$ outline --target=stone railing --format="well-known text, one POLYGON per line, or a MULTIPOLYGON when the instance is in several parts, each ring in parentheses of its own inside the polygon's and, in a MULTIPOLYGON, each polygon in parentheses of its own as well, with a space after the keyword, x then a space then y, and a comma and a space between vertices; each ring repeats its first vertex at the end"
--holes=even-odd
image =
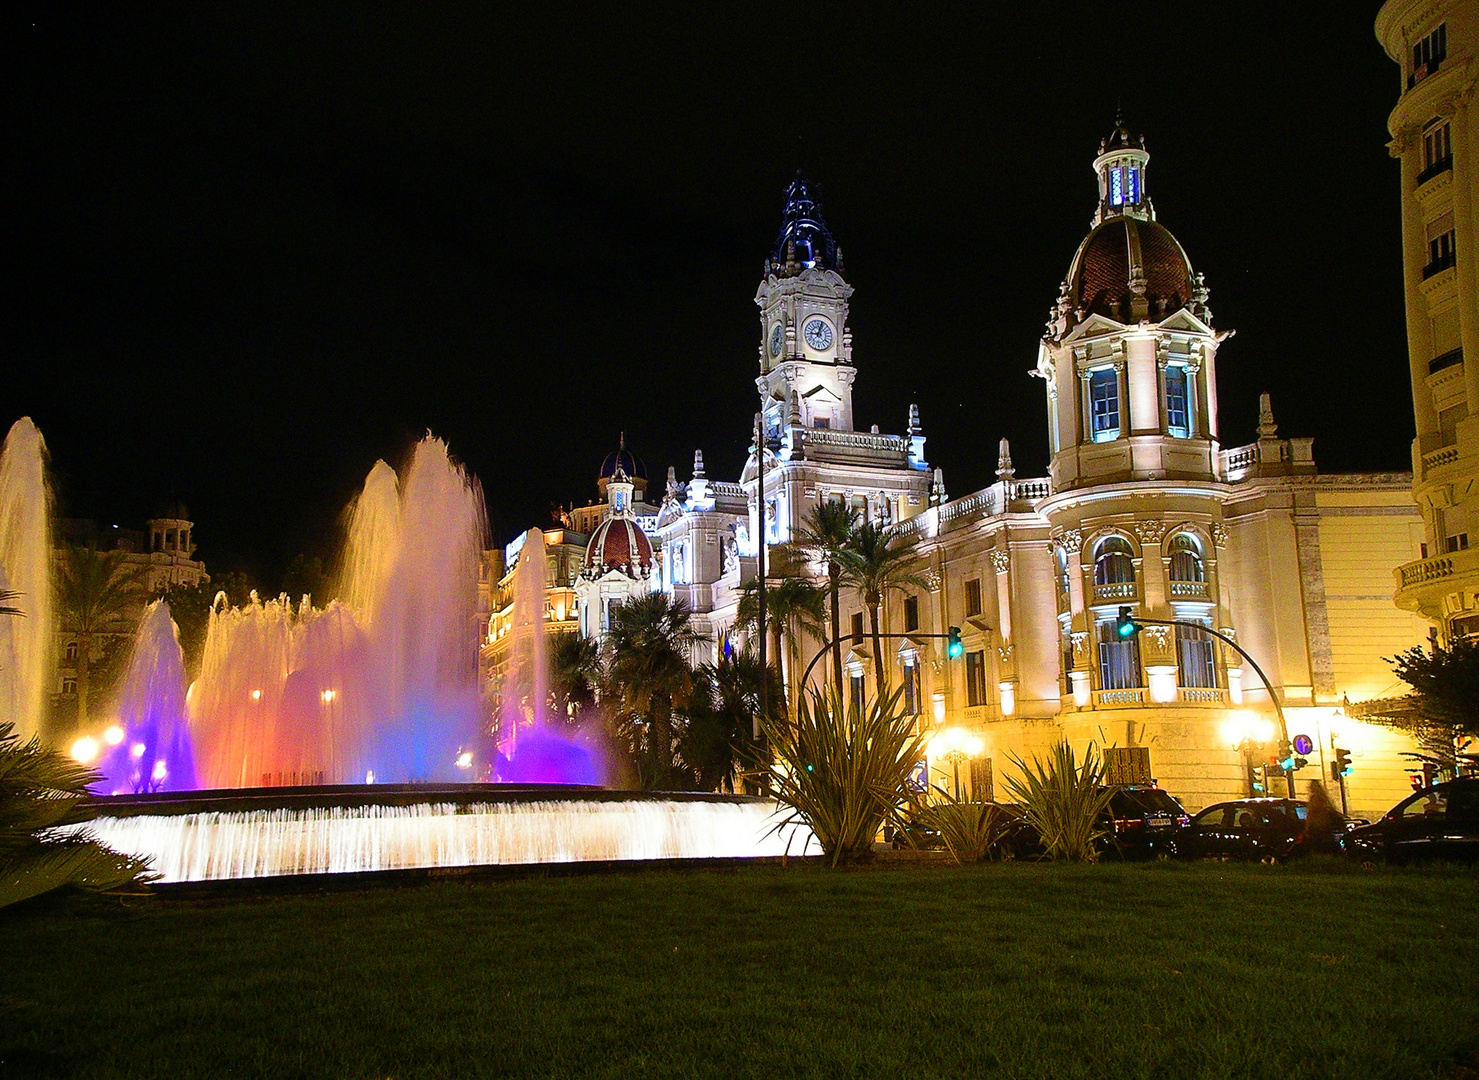
POLYGON ((1454 555, 1444 555, 1403 565, 1396 570, 1399 587, 1404 589, 1450 577, 1454 572, 1454 555))
POLYGON ((1100 690, 1093 692, 1092 697, 1095 705, 1106 707, 1144 704, 1146 697, 1147 690, 1143 688, 1132 688, 1128 689, 1100 690))
POLYGON ((1447 446, 1423 455, 1422 462, 1424 472, 1430 471, 1452 463, 1459 459, 1459 451, 1457 446, 1447 446))
POLYGON ((1034 501, 1047 498, 1052 494, 1051 481, 1047 478, 1040 478, 1011 482, 1012 492, 1009 497, 1014 500, 1027 500, 1034 501))
POLYGON ((709 490, 713 495, 739 499, 746 497, 744 489, 741 484, 719 481, 709 481, 709 490))
POLYGON ((1094 600, 1111 600, 1134 599, 1138 593, 1137 582, 1121 582, 1120 583, 1098 584, 1094 586, 1094 600))
POLYGON ((1205 599, 1209 596, 1206 582, 1172 581, 1168 584, 1171 597, 1195 599, 1205 599))
POLYGON ((906 437, 893 435, 842 431, 820 428, 804 428, 804 441, 806 445, 820 447, 833 446, 896 453, 908 453, 908 441, 906 437))
POLYGON ((1258 443, 1219 451, 1223 473, 1231 478, 1236 473, 1243 473, 1257 464, 1259 460, 1258 449, 1258 443))
POLYGON ((1229 693, 1225 688, 1178 687, 1178 700, 1184 704, 1211 705, 1217 706, 1229 704, 1229 693))

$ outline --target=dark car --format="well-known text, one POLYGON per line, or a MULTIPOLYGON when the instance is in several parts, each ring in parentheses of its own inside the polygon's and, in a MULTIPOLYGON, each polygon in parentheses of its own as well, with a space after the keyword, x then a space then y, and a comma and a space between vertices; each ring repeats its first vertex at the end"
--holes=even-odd
MULTIPOLYGON (((1175 852, 1179 858, 1221 858, 1271 862, 1282 861, 1306 854, 1310 838, 1307 833, 1308 805, 1305 801, 1280 798, 1251 798, 1215 804, 1199 812, 1174 837, 1175 852)), ((1333 850, 1338 846, 1332 835, 1328 846, 1333 850)))
POLYGON ((1479 778, 1462 778, 1431 786, 1410 796, 1376 822, 1353 829, 1346 836, 1346 853, 1363 862, 1387 861, 1397 863, 1424 860, 1479 861, 1479 778))
POLYGON ((918 850, 936 850, 944 847, 944 840, 937 830, 912 817, 901 828, 890 824, 884 826, 884 839, 895 851, 910 848, 918 850))
MULTIPOLYGON (((1114 788, 1100 824, 1105 833, 1098 844, 1103 857, 1132 859, 1168 856, 1175 850, 1168 843, 1189 817, 1178 800, 1162 789, 1153 785, 1127 785, 1114 788)), ((1001 849, 1004 856, 1010 858, 1037 858, 1045 853, 1038 831, 1014 809, 1017 820, 1005 833, 1001 849)))

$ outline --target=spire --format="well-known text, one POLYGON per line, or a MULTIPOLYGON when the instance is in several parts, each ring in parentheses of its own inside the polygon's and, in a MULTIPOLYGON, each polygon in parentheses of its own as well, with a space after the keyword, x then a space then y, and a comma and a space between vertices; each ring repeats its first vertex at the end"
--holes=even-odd
POLYGON ((907 434, 911 437, 919 435, 922 429, 921 426, 917 404, 911 403, 909 408, 907 434))
POLYGON ((694 453, 692 475, 694 479, 705 479, 705 472, 703 454, 701 449, 696 449, 694 453))
POLYGON ((999 481, 1008 482, 1014 478, 1015 471, 1011 457, 1008 439, 1002 438, 999 442, 999 450, 996 474, 999 481))
POLYGON ((1260 440, 1277 438, 1278 427, 1273 414, 1271 403, 1271 395, 1266 392, 1260 394, 1260 408, 1258 430, 1260 440))
POLYGON ((811 194, 805 176, 800 171, 787 189, 783 221, 768 263, 767 272, 782 276, 793 276, 807 269, 841 270, 840 252, 822 216, 820 207, 811 194))
POLYGON ((665 489, 665 500, 670 501, 675 499, 679 491, 679 485, 676 479, 676 474, 675 467, 670 465, 668 468, 665 489))

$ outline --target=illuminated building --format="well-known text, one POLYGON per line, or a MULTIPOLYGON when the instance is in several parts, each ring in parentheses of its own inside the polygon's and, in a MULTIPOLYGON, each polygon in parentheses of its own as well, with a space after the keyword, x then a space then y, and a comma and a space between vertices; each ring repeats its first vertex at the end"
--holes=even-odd
POLYGON ((1376 34, 1388 54, 1400 67, 1400 96, 1389 120, 1391 154, 1400 161, 1403 261, 1408 345, 1416 434, 1412 447, 1415 495, 1425 526, 1422 554, 1397 568, 1397 604, 1432 621, 1444 638, 1479 634, 1479 273, 1474 258, 1479 231, 1479 114, 1474 105, 1479 8, 1460 0, 1387 0, 1377 17, 1376 34))

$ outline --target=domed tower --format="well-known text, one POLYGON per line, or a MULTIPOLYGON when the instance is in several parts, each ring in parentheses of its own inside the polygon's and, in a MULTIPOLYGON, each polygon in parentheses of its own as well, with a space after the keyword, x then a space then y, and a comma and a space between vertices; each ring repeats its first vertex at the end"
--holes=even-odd
POLYGON ((608 627, 611 606, 652 590, 654 562, 653 546, 633 513, 634 480, 625 472, 623 456, 631 457, 623 448, 607 459, 612 467, 608 474, 603 464, 602 490, 608 501, 608 513, 591 534, 575 587, 581 635, 588 637, 597 636, 608 627))
POLYGON ((842 252, 829 231, 804 177, 799 174, 787 189, 782 226, 766 264, 755 300, 760 310, 760 372, 756 385, 773 431, 785 425, 787 408, 793 397, 800 414, 793 419, 802 427, 851 431, 853 427, 851 386, 856 373, 851 364, 851 332, 847 327, 848 301, 854 290, 842 279, 842 252))
POLYGON ((626 448, 624 431, 620 437, 618 449, 607 455, 603 461, 599 471, 597 484, 601 497, 606 498, 608 494, 608 486, 615 473, 621 471, 632 486, 633 502, 644 503, 648 482, 648 478, 645 463, 626 448))
POLYGON ((1100 199, 1089 233, 1074 256, 1047 326, 1035 373, 1047 383, 1052 480, 1055 491, 1126 480, 1219 480, 1215 355, 1218 344, 1228 334, 1213 331, 1206 286, 1175 237, 1157 221, 1146 183, 1149 155, 1143 139, 1118 121, 1114 132, 1102 141, 1093 163, 1100 199))

